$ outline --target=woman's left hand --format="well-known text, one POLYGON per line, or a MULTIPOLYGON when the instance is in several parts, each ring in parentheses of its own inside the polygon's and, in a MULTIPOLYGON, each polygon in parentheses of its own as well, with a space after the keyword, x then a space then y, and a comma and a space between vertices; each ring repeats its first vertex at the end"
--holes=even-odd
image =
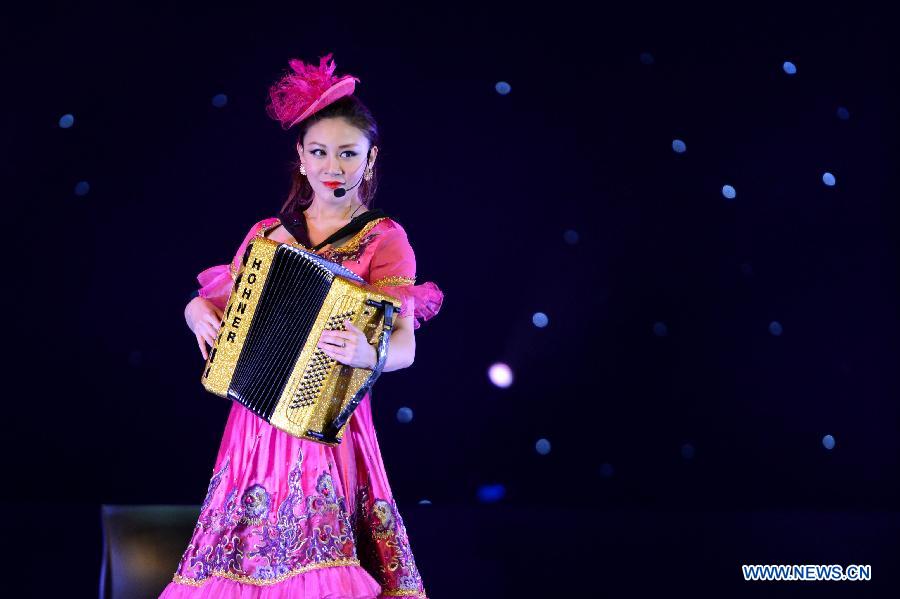
POLYGON ((377 352, 374 346, 370 345, 363 331, 354 326, 349 320, 344 320, 345 330, 324 330, 321 335, 317 347, 321 349, 330 357, 341 363, 352 367, 374 369, 377 359, 377 352))

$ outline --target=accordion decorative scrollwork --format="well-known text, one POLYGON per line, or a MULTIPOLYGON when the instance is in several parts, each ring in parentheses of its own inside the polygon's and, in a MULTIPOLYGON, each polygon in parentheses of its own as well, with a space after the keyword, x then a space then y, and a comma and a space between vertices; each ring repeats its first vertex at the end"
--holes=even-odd
POLYGON ((201 377, 202 384, 210 392, 236 401, 277 428, 295 436, 331 445, 339 444, 346 425, 353 411, 381 373, 386 359, 394 318, 401 308, 401 301, 376 289, 350 270, 299 247, 259 237, 248 246, 223 315, 223 321, 201 377), (378 360, 374 369, 354 368, 339 363, 316 346, 323 330, 343 330, 345 318, 364 332, 370 343, 376 344, 378 360))

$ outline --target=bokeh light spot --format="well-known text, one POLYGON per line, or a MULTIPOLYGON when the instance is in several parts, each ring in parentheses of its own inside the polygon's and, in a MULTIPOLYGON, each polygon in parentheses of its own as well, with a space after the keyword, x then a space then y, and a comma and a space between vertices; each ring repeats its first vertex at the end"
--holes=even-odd
POLYGON ((413 409, 406 407, 402 407, 397 410, 396 417, 399 423, 410 423, 413 419, 413 409))
POLYGON ((488 372, 488 376, 491 382, 497 387, 506 388, 512 384, 513 380, 513 374, 511 368, 506 364, 498 362, 490 366, 488 372))
POLYGON ((484 503, 494 503, 500 501, 505 496, 506 492, 505 487, 501 484, 488 484, 479 486, 477 493, 478 500, 484 503))
POLYGON ((85 196, 90 190, 90 184, 86 181, 81 181, 76 184, 74 189, 74 193, 79 196, 85 196))

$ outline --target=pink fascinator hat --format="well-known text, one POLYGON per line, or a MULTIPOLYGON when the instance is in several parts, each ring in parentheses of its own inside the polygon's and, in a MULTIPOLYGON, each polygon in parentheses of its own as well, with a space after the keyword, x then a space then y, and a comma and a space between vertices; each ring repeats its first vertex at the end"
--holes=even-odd
POLYGON ((351 75, 345 75, 338 77, 334 75, 335 66, 331 52, 320 59, 318 67, 305 63, 297 59, 291 59, 289 63, 292 71, 287 73, 269 89, 269 102, 266 109, 270 117, 280 121, 282 128, 286 130, 340 98, 352 94, 359 79, 351 75))

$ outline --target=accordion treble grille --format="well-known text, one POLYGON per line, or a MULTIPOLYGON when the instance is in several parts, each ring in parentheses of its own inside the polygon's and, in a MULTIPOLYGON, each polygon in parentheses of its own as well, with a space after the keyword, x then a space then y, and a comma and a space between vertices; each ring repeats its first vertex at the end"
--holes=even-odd
POLYGON ((228 395, 264 419, 270 419, 292 371, 297 355, 297 349, 304 346, 313 326, 320 307, 332 285, 333 274, 282 246, 276 252, 253 320, 232 378, 228 395))

